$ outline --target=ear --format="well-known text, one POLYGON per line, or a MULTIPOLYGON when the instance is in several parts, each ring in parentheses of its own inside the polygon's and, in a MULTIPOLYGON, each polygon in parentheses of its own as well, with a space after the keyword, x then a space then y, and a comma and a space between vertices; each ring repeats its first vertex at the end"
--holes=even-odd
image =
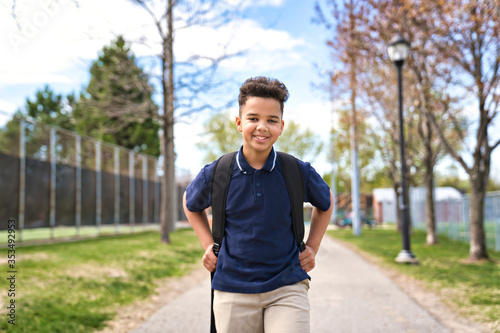
POLYGON ((239 132, 242 132, 241 118, 238 115, 235 120, 236 127, 239 132))
POLYGON ((283 132, 285 123, 284 120, 281 120, 281 125, 280 136, 283 132))

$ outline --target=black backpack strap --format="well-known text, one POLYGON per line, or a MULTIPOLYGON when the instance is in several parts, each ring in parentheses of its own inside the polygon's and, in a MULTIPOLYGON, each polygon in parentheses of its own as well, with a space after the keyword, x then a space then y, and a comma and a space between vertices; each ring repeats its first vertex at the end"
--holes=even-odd
POLYGON ((303 178, 298 160, 293 156, 289 154, 281 152, 278 152, 278 156, 283 172, 286 185, 291 202, 293 230, 295 238, 301 252, 305 250, 304 235, 304 218, 303 214, 304 192, 303 178))
MULTIPOLYGON (((225 214, 226 200, 235 160, 236 152, 232 152, 223 156, 216 162, 212 176, 211 185, 212 221, 212 235, 214 242, 213 251, 216 256, 218 256, 224 235, 225 221, 225 214)), ((215 322, 213 307, 214 291, 212 288, 211 293, 211 314, 210 333, 217 333, 215 322)), ((214 272, 211 272, 211 280, 213 280, 214 272)))
POLYGON ((213 247, 215 255, 218 256, 224 234, 225 222, 225 213, 226 201, 233 168, 234 167, 236 152, 232 152, 221 157, 217 161, 213 172, 211 184, 212 219, 212 234, 214 242, 214 247, 213 247))

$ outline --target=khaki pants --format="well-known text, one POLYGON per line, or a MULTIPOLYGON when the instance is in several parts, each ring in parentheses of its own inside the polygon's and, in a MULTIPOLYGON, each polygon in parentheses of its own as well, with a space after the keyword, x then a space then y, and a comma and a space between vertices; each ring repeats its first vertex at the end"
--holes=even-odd
POLYGON ((258 294, 246 294, 225 292, 214 290, 214 312, 217 331, 219 333, 310 333, 310 320, 309 315, 310 309, 308 296, 309 280, 306 279, 296 284, 282 287, 269 292, 258 294))

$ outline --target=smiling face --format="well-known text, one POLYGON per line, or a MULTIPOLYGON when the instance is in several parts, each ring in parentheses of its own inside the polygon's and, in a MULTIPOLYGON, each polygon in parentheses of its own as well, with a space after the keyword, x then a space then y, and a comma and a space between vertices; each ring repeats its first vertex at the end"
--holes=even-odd
POLYGON ((268 156, 274 144, 282 133, 284 126, 284 122, 282 119, 282 114, 279 102, 273 98, 249 97, 241 109, 241 114, 236 119, 236 124, 238 131, 242 133, 243 139, 243 152, 244 156, 268 156))

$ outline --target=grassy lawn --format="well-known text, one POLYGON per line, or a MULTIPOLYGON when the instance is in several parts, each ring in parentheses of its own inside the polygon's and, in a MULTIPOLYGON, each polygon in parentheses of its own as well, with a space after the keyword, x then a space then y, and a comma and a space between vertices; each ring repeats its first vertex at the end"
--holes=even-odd
POLYGON ((422 281, 427 287, 439 293, 445 303, 456 309, 462 314, 474 320, 485 323, 495 332, 500 332, 500 253, 489 250, 489 255, 495 262, 468 263, 466 259, 468 258, 469 247, 467 243, 451 240, 444 236, 439 237, 439 244, 435 246, 429 246, 425 244, 426 232, 421 230, 415 230, 411 238, 411 245, 412 251, 419 261, 421 265, 412 265, 398 264, 393 261, 401 249, 401 235, 393 229, 373 228, 375 229, 362 229, 362 236, 354 236, 351 229, 333 230, 327 232, 333 237, 350 243, 362 251, 380 259, 385 266, 393 269, 422 281))
MULTIPOLYGON (((437 224, 438 232, 441 234, 447 235, 451 238, 460 240, 465 242, 469 242, 469 232, 468 227, 463 222, 459 223, 455 222, 451 223, 441 222, 437 224)), ((496 242, 496 229, 500 228, 500 224, 496 223, 493 221, 485 221, 484 224, 487 246, 490 250, 491 249, 495 250, 496 242)), ((425 230, 426 228, 425 224, 419 225, 419 229, 425 230)))
MULTIPOLYGON (((161 244, 159 233, 155 231, 99 238, 74 242, 31 246, 17 246, 16 251, 16 279, 15 284, 16 323, 15 327, 7 323, 6 307, 11 298, 7 297, 7 291, 2 293, 0 330, 23 332, 92 332, 105 326, 106 321, 112 319, 119 307, 147 297, 153 293, 159 280, 166 277, 183 275, 194 263, 200 260, 203 250, 194 232, 190 229, 181 229, 171 234, 171 245, 161 244)), ((5 277, 8 270, 6 262, 8 248, 4 248, 4 259, 0 267, 3 273, 0 282, 0 289, 5 291, 9 289, 9 283, 5 277)))
MULTIPOLYGON (((99 229, 95 226, 81 226, 79 230, 73 226, 58 226, 53 229, 53 235, 55 239, 61 238, 84 237, 94 237, 100 235, 105 235, 124 234, 149 230, 158 230, 158 224, 150 224, 145 226, 141 224, 138 224, 133 226, 127 225, 120 225, 118 229, 113 225, 102 225, 99 229)), ((33 229, 24 229, 22 232, 22 241, 26 242, 38 240, 48 240, 51 236, 51 228, 35 228, 33 229)), ((8 236, 7 230, 2 230, 0 233, 0 246, 4 246, 7 244, 8 236)), ((19 242, 20 236, 20 230, 16 230, 16 238, 19 242)))

